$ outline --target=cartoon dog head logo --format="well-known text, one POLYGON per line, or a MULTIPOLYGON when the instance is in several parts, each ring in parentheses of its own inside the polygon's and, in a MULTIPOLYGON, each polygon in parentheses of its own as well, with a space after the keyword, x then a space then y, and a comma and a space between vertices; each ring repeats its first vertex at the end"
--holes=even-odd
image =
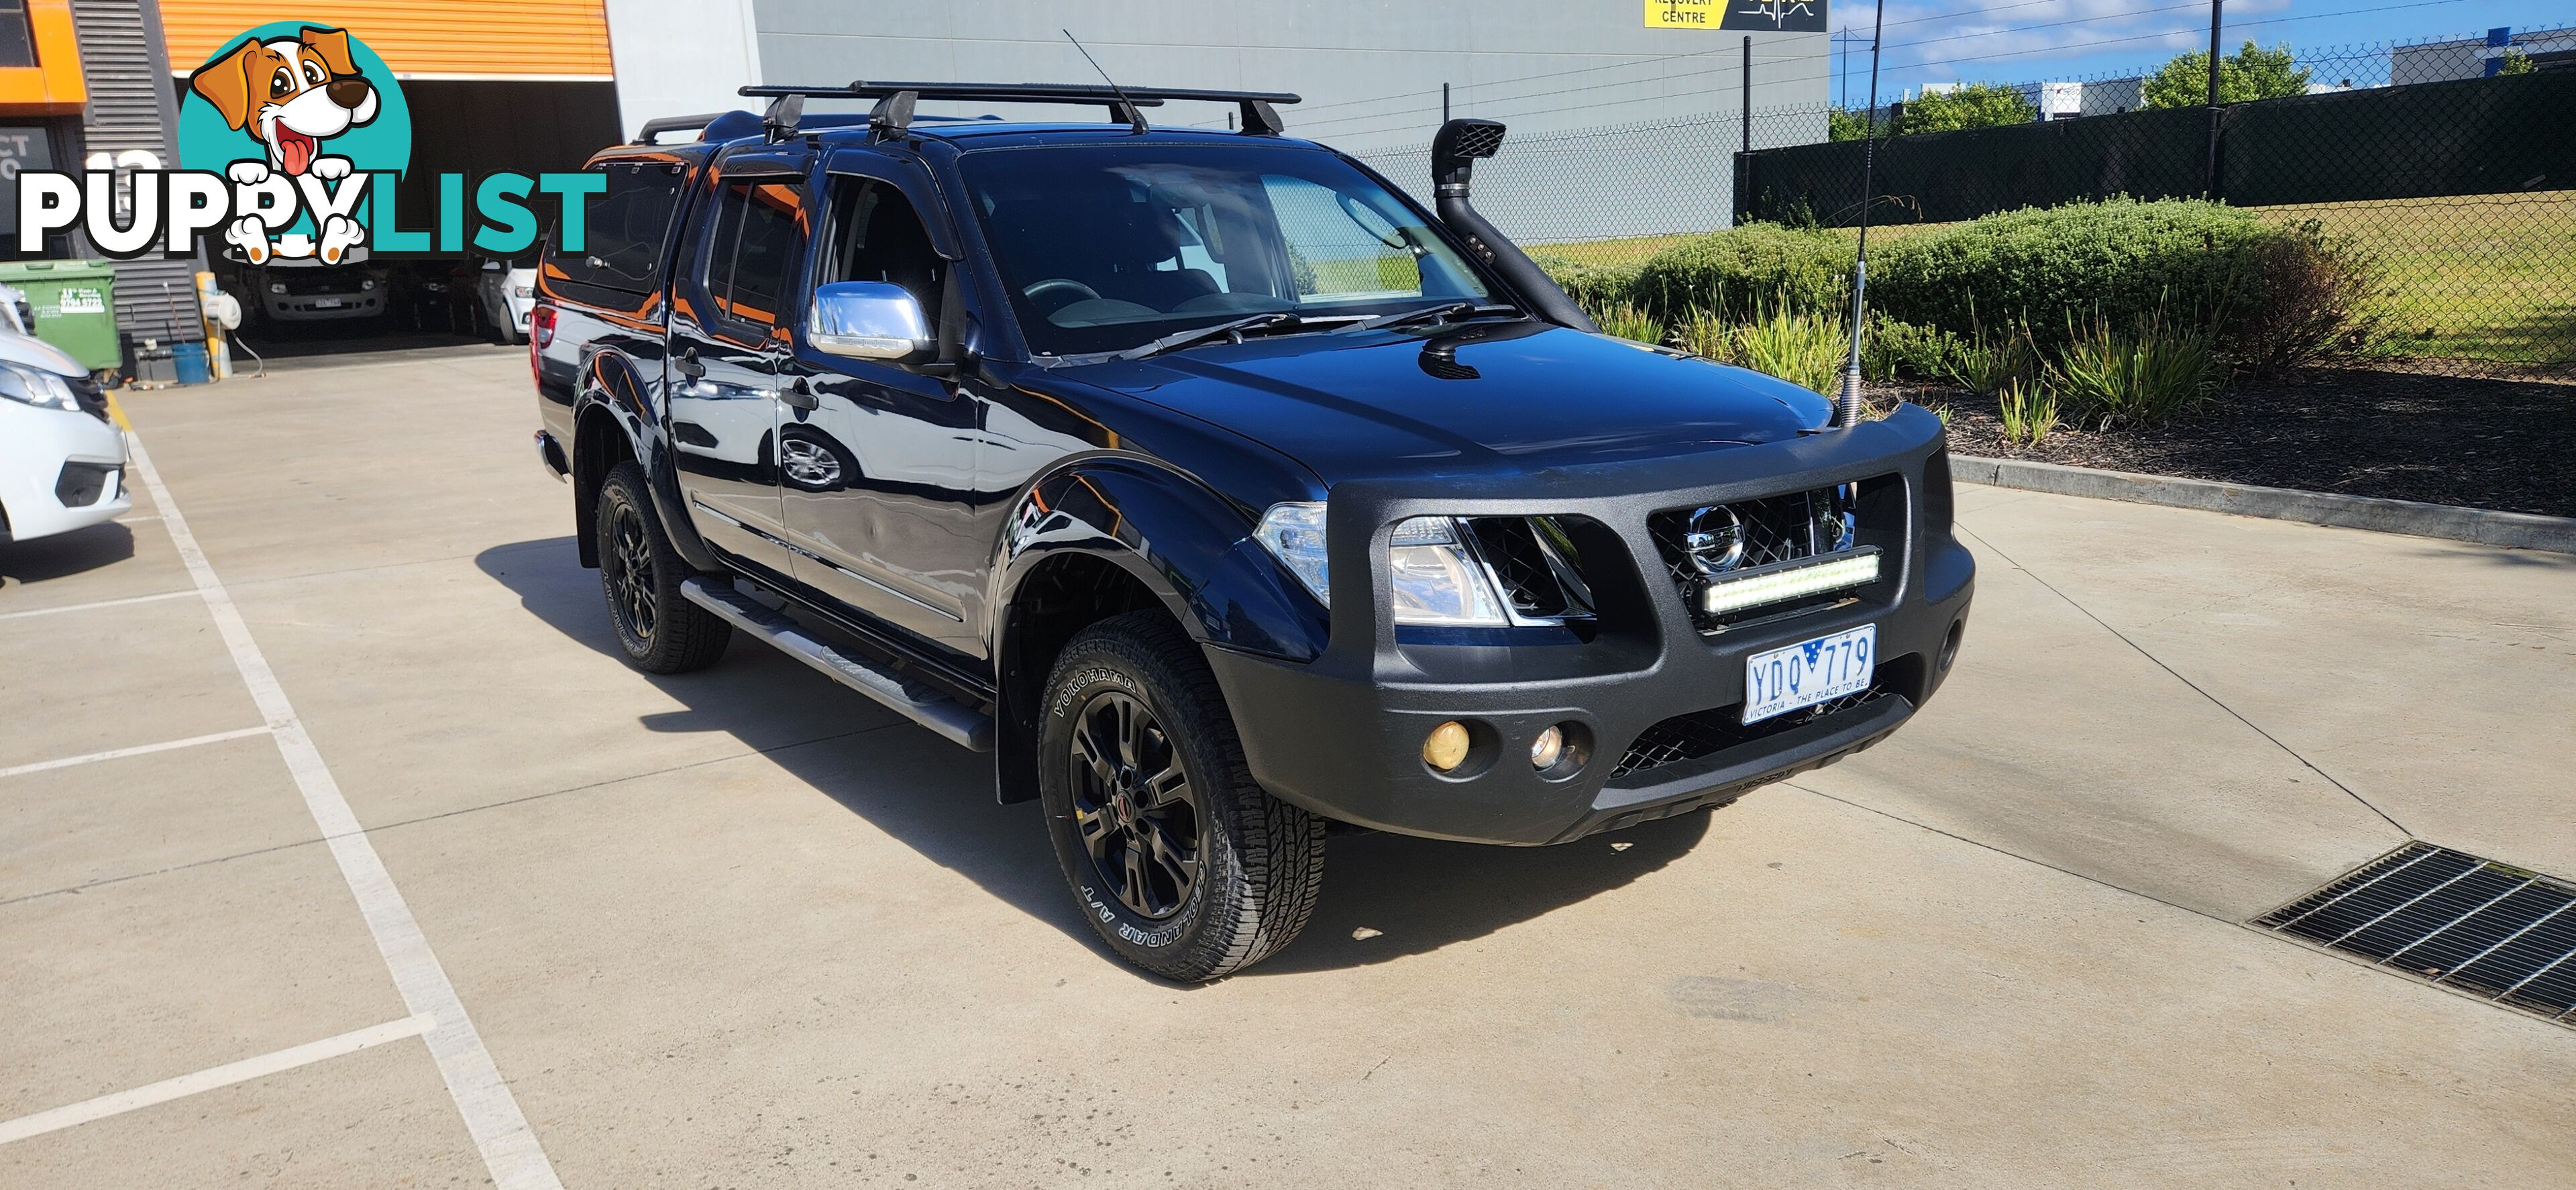
POLYGON ((371 176, 409 170, 412 140, 409 108, 391 66, 350 30, 308 21, 288 20, 258 25, 223 41, 189 76, 181 104, 178 139, 182 169, 223 175, 236 191, 230 217, 220 232, 227 254, 257 265, 276 258, 338 264, 371 247, 373 211, 371 176))
POLYGON ((268 167, 277 172, 297 177, 311 170, 325 177, 346 176, 346 159, 318 168, 323 142, 376 119, 380 104, 377 90, 353 61, 346 30, 306 26, 293 38, 245 41, 231 52, 206 63, 190 76, 191 90, 215 106, 231 128, 242 131, 266 147, 268 167))

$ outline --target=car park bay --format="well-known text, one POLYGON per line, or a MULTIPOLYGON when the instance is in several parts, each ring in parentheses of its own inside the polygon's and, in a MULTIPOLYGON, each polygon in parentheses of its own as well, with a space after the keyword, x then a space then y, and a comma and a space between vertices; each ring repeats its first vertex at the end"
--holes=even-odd
POLYGON ((123 397, 158 484, 114 524, 0 548, 0 946, 1 1137, 17 1122, 98 1100, 105 1115, 0 1142, 0 1185, 466 1184, 537 1161, 564 1185, 1650 1185, 2375 1184, 2394 1163, 2435 1184, 2566 1180, 2567 1030, 2300 946, 2240 924, 2416 837, 2560 874, 2576 870, 2562 728, 2576 718, 2569 557, 1963 486, 1958 519, 1985 579, 1952 690, 1887 744, 1720 808, 1549 848, 1486 848, 1366 834, 1332 839, 1326 893, 1300 945, 1233 980, 1182 988, 1117 964, 1074 914, 1032 805, 995 805, 989 764, 749 640, 706 673, 654 679, 625 668, 568 534, 568 492, 528 459, 524 354, 467 348, 280 369, 263 381, 123 397), (471 1053, 455 1010, 508 1098, 454 1091, 471 1053), (364 882, 325 781, 386 879, 364 882), (2326 695, 2358 687, 2381 713, 2356 721, 2326 695), (390 894, 417 928, 417 947, 386 926, 390 894), (201 557, 193 569, 163 518, 175 510, 201 557))

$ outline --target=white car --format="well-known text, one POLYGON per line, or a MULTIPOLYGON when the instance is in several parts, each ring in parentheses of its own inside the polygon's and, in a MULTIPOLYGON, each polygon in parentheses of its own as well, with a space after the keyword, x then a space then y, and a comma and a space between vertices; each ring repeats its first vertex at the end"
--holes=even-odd
POLYGON ((109 520, 132 508, 124 473, 127 460, 124 438, 112 423, 101 387, 79 364, 62 351, 33 337, 0 330, 0 541, 45 537, 109 520))
POLYGON ((526 344, 529 335, 531 315, 535 305, 536 270, 531 267, 511 267, 498 260, 484 260, 478 274, 477 298, 487 325, 497 328, 503 341, 510 344, 526 344))

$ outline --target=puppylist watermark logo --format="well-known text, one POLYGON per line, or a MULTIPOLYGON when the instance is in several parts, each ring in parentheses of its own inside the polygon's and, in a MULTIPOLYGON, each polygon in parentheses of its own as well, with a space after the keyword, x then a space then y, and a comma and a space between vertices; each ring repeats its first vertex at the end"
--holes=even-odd
POLYGON ((40 251, 46 236, 80 227, 100 254, 122 260, 148 255, 189 256, 210 235, 230 254, 257 265, 284 258, 339 264, 360 250, 375 256, 519 255, 534 245, 541 213, 554 215, 563 251, 582 251, 586 202, 603 191, 605 179, 597 173, 437 175, 432 227, 412 228, 399 210, 398 182, 409 169, 413 139, 410 108, 384 59, 343 28, 286 20, 248 29, 190 74, 180 113, 178 170, 22 171, 17 178, 19 251, 40 251))

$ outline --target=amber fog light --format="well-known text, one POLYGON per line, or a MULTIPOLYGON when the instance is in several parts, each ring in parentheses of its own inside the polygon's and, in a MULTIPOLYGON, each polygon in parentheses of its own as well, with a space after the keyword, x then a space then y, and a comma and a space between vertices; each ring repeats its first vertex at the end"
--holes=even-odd
POLYGON ((1551 725, 1540 732, 1531 745, 1530 759, 1534 768, 1543 770, 1553 767, 1563 756, 1565 743, 1564 734, 1557 726, 1551 725))
POLYGON ((1471 738, 1468 729, 1461 723, 1455 720, 1442 722, 1427 735, 1422 750, 1423 760, 1434 769, 1445 773, 1457 769, 1466 759, 1470 749, 1471 738))

